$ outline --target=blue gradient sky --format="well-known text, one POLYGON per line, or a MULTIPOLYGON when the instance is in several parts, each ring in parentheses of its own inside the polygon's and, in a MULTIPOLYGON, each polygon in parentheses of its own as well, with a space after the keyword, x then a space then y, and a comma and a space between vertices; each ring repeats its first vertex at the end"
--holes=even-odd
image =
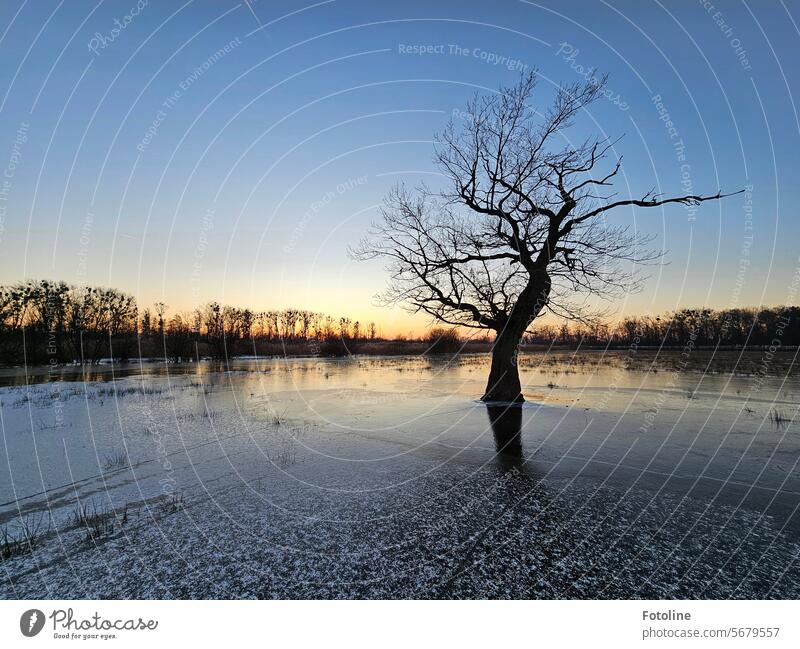
POLYGON ((575 81, 591 65, 610 73, 609 88, 619 101, 598 101, 572 136, 593 130, 624 137, 616 151, 625 157, 620 192, 640 195, 652 187, 670 195, 683 193, 682 180, 703 193, 753 186, 752 194, 702 206, 691 221, 684 207, 622 212, 612 218, 655 234, 670 264, 654 270, 645 290, 619 303, 619 314, 655 312, 683 306, 742 306, 793 302, 792 279, 798 264, 798 73, 797 3, 685 2, 352 2, 151 2, 135 15, 134 0, 116 2, 5 2, 0 5, 0 93, 0 160, 5 176, 1 194, 0 276, 3 282, 39 276, 116 286, 132 293, 145 305, 161 299, 178 311, 212 299, 259 308, 298 306, 379 322, 386 334, 421 329, 428 320, 373 306, 372 297, 386 282, 381 265, 350 262, 346 247, 361 237, 384 193, 395 183, 440 182, 432 161, 432 137, 475 91, 514 82, 523 66, 539 68, 541 104, 546 105, 553 84, 575 81), (658 94, 679 135, 671 139, 653 99, 658 94), (439 46, 422 56, 405 52, 412 45, 439 46), (679 137, 685 145, 682 161, 674 144, 679 137), (115 19, 125 26, 114 38, 115 19))

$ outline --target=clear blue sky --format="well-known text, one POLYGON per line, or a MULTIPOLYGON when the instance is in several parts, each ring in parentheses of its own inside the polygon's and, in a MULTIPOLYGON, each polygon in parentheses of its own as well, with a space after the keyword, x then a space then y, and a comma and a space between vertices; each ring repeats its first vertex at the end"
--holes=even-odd
POLYGON ((657 244, 669 250, 669 265, 655 270, 644 292, 619 303, 620 313, 644 313, 686 306, 741 306, 788 301, 798 261, 798 65, 798 3, 764 2, 490 2, 227 2, 18 2, 0 4, 1 93, 0 280, 46 277, 116 286, 134 294, 145 304, 161 299, 178 311, 212 299, 261 308, 295 305, 380 322, 386 333, 420 328, 426 322, 372 306, 372 296, 386 281, 380 266, 350 262, 346 249, 367 227, 383 194, 397 181, 439 183, 432 160, 432 137, 475 91, 514 82, 523 66, 539 68, 542 105, 546 105, 553 84, 577 80, 591 65, 609 73, 612 99, 596 104, 579 129, 625 136, 616 149, 624 158, 623 193, 640 194, 654 186, 666 194, 683 194, 682 180, 703 193, 753 186, 752 194, 702 206, 691 221, 684 207, 626 212, 614 217, 657 235, 657 244), (676 131, 671 138, 658 110, 668 113, 676 131), (750 263, 740 274, 743 247, 750 263))

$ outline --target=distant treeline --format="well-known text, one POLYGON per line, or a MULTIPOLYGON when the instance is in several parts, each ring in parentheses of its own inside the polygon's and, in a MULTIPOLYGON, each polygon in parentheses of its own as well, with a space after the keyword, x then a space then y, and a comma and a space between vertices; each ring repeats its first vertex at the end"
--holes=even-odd
MULTIPOLYGON (((423 339, 396 338, 389 342, 378 336, 377 325, 300 309, 257 311, 211 303, 190 312, 167 315, 167 306, 162 303, 140 310, 134 297, 112 288, 76 287, 59 281, 28 281, 0 286, 0 365, 84 363, 91 364, 110 357, 122 362, 135 358, 159 358, 174 361, 211 357, 219 359, 243 355, 295 355, 340 356, 355 353, 452 353, 460 350, 485 352, 489 347, 485 338, 464 342, 454 329, 434 329, 423 339)), ((800 306, 754 309, 685 309, 665 315, 627 318, 616 324, 538 326, 523 339, 526 345, 588 346, 760 346, 791 346, 800 345, 800 306)))
POLYGON ((96 363, 102 359, 111 358, 121 361, 142 357, 153 357, 176 361, 203 357, 222 358, 247 354, 308 353, 327 356, 353 353, 358 344, 378 339, 376 325, 299 309, 289 309, 258 312, 211 302, 193 311, 168 315, 166 304, 158 303, 152 308, 139 309, 134 297, 112 288, 78 287, 61 282, 32 280, 0 287, 0 363, 4 365, 80 363, 96 363))
POLYGON ((779 306, 770 308, 738 308, 721 310, 703 309, 685 309, 655 316, 628 317, 615 324, 540 326, 524 338, 526 344, 581 346, 661 346, 674 348, 687 346, 720 347, 800 346, 800 306, 779 306))

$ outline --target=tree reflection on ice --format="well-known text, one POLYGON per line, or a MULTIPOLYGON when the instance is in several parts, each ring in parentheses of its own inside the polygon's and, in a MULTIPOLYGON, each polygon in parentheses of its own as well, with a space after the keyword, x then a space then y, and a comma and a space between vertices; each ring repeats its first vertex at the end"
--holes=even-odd
POLYGON ((522 416, 522 404, 501 404, 487 405, 487 411, 494 438, 498 462, 505 467, 518 467, 525 463, 521 440, 522 416))

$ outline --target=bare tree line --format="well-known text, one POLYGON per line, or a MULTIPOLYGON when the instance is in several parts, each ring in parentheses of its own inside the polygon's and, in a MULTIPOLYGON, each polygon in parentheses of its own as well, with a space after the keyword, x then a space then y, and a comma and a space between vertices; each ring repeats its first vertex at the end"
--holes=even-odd
MULTIPOLYGON (((357 352, 378 353, 454 353, 458 351, 481 351, 486 341, 473 339, 473 345, 466 344, 456 328, 434 328, 420 341, 394 337, 392 350, 364 344, 383 342, 373 321, 363 326, 359 321, 301 309, 257 311, 211 302, 192 311, 170 314, 164 302, 140 310, 134 297, 112 288, 79 287, 49 280, 29 281, 0 286, 0 361, 1 365, 82 363, 91 364, 110 357, 122 362, 132 358, 147 357, 176 361, 210 357, 219 359, 250 354, 308 354, 322 356, 340 356, 357 352)), ((787 347, 800 345, 800 306, 780 306, 770 308, 684 309, 670 313, 628 317, 616 323, 539 324, 524 335, 523 345, 642 347, 722 346, 727 347, 776 345, 787 347)))
POLYGON ((688 308, 665 314, 627 317, 615 324, 598 322, 589 324, 582 323, 539 326, 525 336, 524 343, 544 345, 594 346, 631 347, 684 347, 689 345, 697 347, 747 347, 769 346, 790 347, 800 345, 800 306, 778 306, 769 308, 734 308, 721 310, 688 308))
POLYGON ((155 333, 164 341, 165 357, 172 360, 185 359, 204 354, 198 352, 202 344, 206 355, 216 358, 263 353, 263 346, 271 344, 277 353, 287 346, 304 345, 309 352, 321 355, 340 355, 349 353, 348 347, 364 341, 377 339, 377 327, 373 321, 366 325, 347 317, 334 317, 323 313, 293 308, 278 310, 258 311, 211 302, 193 311, 174 315, 167 320, 156 310, 157 321, 147 308, 142 314, 141 337, 153 336, 153 322, 156 327, 155 333))
POLYGON ((134 297, 114 288, 78 287, 61 281, 29 280, 10 285, 0 285, 0 361, 3 365, 81 363, 92 364, 106 358, 124 361, 134 357, 153 356, 177 361, 201 357, 223 358, 250 353, 260 353, 263 345, 271 345, 279 352, 281 347, 303 344, 313 352, 322 355, 338 355, 350 352, 356 343, 379 338, 375 322, 365 324, 347 317, 336 317, 312 311, 292 308, 280 310, 258 311, 211 302, 192 311, 168 315, 166 303, 157 303, 151 308, 139 309, 134 297))
POLYGON ((44 363, 56 364, 68 361, 92 363, 108 355, 111 340, 119 341, 115 351, 120 358, 128 358, 135 350, 137 322, 137 307, 133 297, 112 288, 77 287, 61 282, 42 280, 0 286, 0 361, 6 365, 44 363))

